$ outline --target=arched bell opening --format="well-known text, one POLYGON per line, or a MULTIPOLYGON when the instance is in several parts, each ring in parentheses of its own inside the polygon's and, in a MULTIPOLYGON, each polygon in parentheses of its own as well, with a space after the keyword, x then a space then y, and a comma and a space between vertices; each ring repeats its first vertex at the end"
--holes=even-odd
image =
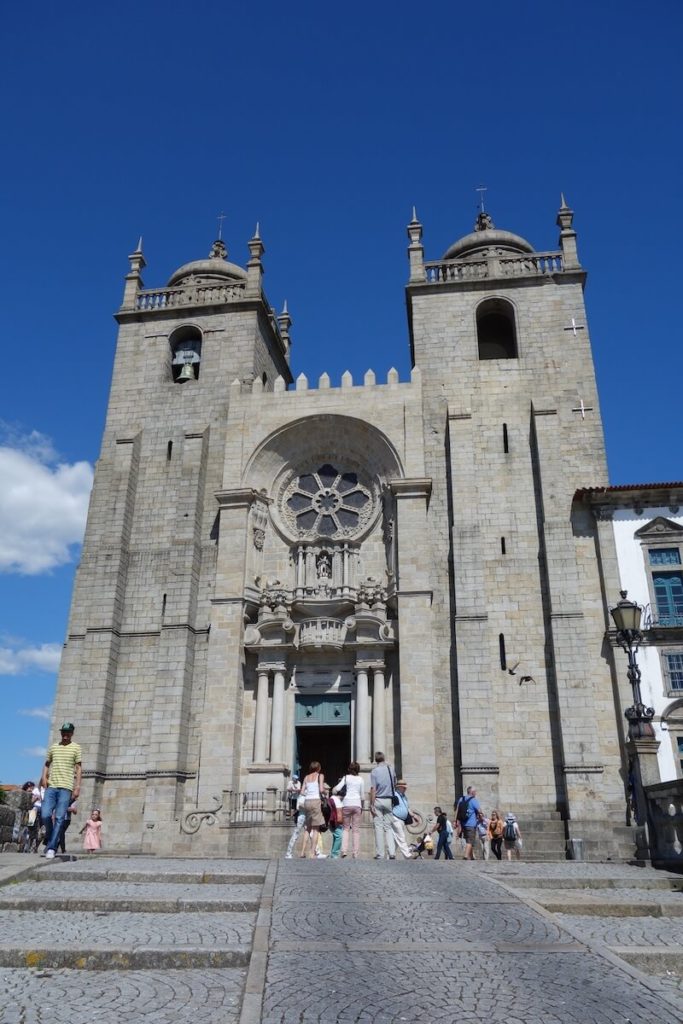
POLYGON ((199 379, 200 372, 202 339, 201 331, 193 325, 184 325, 173 332, 169 340, 172 356, 171 363, 172 381, 180 384, 199 379))
POLYGON ((510 303, 501 299, 490 299, 485 301, 478 307, 476 319, 477 327, 478 354, 480 360, 501 359, 512 359, 518 357, 516 327, 514 309, 510 303))

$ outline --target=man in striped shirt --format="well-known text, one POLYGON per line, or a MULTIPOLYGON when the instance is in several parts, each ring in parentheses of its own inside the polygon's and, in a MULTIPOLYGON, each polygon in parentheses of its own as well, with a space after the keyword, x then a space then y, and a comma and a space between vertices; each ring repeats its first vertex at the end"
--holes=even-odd
POLYGON ((74 725, 70 722, 64 722, 61 728, 61 741, 49 746, 40 785, 46 786, 41 812, 42 821, 46 831, 46 859, 54 858, 70 804, 78 798, 80 791, 82 766, 81 765, 81 746, 73 742, 74 725))

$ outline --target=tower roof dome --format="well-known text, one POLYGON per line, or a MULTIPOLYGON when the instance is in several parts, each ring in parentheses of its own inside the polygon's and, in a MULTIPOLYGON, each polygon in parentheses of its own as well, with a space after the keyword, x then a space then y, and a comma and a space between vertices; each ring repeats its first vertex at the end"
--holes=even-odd
POLYGON ((207 258, 186 263, 176 270, 169 279, 168 286, 175 286, 185 281, 189 278, 201 279, 202 281, 215 282, 242 280, 246 280, 247 274, 245 270, 227 260, 227 250, 223 241, 219 239, 213 243, 211 250, 207 258))
POLYGON ((508 231, 497 229, 488 213, 480 211, 477 218, 474 231, 458 240, 450 246, 444 255, 444 260, 475 258, 492 249, 515 253, 530 253, 534 251, 533 246, 526 240, 520 236, 508 231))

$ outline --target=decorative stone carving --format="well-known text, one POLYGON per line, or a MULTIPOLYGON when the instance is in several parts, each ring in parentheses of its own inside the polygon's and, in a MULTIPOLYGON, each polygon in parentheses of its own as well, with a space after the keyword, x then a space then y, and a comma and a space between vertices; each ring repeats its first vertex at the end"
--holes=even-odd
POLYGON ((260 600, 260 605, 262 609, 269 609, 273 612, 286 608, 289 598, 288 592, 282 585, 280 579, 269 579, 266 584, 261 593, 260 600))
POLYGON ((196 834, 204 822, 210 826, 215 825, 218 819, 216 815, 221 811, 223 804, 221 800, 214 796, 213 799, 216 805, 213 809, 199 810, 192 811, 185 815, 181 822, 181 831, 189 835, 196 834))
POLYGON ((360 470, 321 461, 309 470, 292 475, 281 491, 277 507, 282 524, 294 540, 313 540, 319 537, 333 539, 355 538, 365 532, 373 520, 378 507, 376 490, 369 480, 364 479, 360 470))
POLYGON ((370 607, 382 606, 386 603, 387 597, 386 589, 382 586, 379 580, 373 576, 369 576, 366 580, 359 585, 357 592, 358 604, 370 607))
POLYGON ((251 510, 251 517, 254 547, 260 551, 263 549, 265 540, 265 533, 268 522, 268 505, 266 501, 257 499, 253 504, 251 510))

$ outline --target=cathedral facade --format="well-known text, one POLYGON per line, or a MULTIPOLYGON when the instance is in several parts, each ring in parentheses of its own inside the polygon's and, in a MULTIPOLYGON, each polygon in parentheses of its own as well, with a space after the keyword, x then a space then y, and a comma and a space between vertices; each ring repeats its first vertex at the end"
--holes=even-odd
MULTIPOLYGON (((110 399, 60 673, 55 717, 73 719, 84 751, 84 798, 103 807, 110 847, 159 852, 229 853, 242 807, 261 808, 263 820, 278 808, 289 774, 317 759, 334 782, 353 757, 367 773, 374 750, 382 750, 409 784, 412 804, 427 812, 473 783, 486 807, 513 808, 561 857, 567 839, 594 837, 598 821, 615 856, 625 821, 625 774, 621 724, 629 693, 616 672, 606 630, 608 617, 590 516, 571 512, 577 488, 608 485, 605 454, 572 211, 561 201, 559 248, 540 252, 481 213, 472 232, 453 244, 440 260, 426 261, 417 217, 409 225, 408 327, 413 368, 410 379, 343 376, 338 386, 324 374, 315 385, 290 369, 290 314, 275 315, 263 291, 262 239, 251 238, 246 269, 229 262, 223 241, 215 242, 208 257, 179 267, 164 288, 144 289, 142 247, 129 256, 110 399)), ((601 551, 616 573, 614 547, 601 551)))

